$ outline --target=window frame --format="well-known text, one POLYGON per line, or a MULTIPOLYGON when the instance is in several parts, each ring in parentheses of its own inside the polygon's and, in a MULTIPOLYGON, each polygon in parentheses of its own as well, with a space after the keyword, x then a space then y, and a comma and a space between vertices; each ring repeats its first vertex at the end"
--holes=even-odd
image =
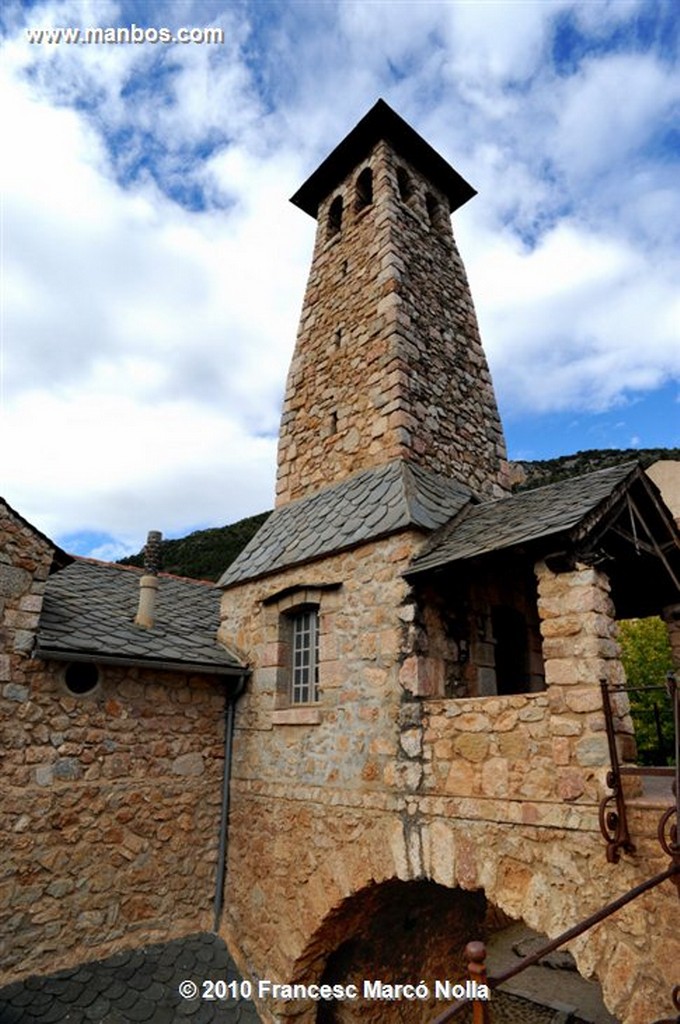
POLYGON ((332 701, 332 691, 338 687, 338 668, 335 635, 335 616, 338 605, 338 593, 343 585, 338 581, 296 583, 271 593, 262 599, 263 624, 264 628, 262 652, 257 671, 258 677, 273 694, 272 725, 316 725, 322 723, 324 710, 332 701), (294 671, 294 625, 296 618, 314 612, 314 625, 316 633, 311 661, 314 691, 307 694, 311 699, 303 702, 293 690, 294 671))
POLYGON ((289 701, 291 707, 315 705, 319 703, 319 639, 320 629, 318 605, 305 605, 292 610, 288 615, 290 625, 289 676, 289 701))

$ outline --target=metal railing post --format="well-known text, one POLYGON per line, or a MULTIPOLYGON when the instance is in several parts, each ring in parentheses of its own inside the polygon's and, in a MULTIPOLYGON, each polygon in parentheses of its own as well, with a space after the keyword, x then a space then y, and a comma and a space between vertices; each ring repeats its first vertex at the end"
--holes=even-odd
MULTIPOLYGON (((470 980, 476 983, 477 987, 481 985, 487 985, 486 962, 486 945, 480 941, 470 941, 465 948, 465 955, 468 961, 467 969, 470 980)), ((491 1024, 490 1006, 486 1000, 476 999, 473 1002, 473 1024, 491 1024)))

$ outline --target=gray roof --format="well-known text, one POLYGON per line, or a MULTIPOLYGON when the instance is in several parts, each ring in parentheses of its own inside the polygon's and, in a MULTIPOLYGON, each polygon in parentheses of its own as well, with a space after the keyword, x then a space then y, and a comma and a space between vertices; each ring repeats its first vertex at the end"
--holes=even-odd
POLYGON ((313 217, 317 216, 319 203, 368 155, 375 144, 382 139, 388 140, 394 148, 438 186, 447 197, 451 213, 477 194, 476 190, 428 143, 383 100, 379 100, 325 159, 293 196, 290 201, 313 217))
POLYGON ((238 659, 215 640, 219 621, 219 595, 213 584, 160 574, 156 605, 156 622, 151 629, 135 626, 134 621, 139 599, 139 580, 144 570, 77 558, 73 563, 48 578, 38 632, 37 654, 46 658, 90 657, 94 660, 133 662, 227 674, 241 668, 238 659))
POLYGON ((637 463, 628 463, 477 505, 468 505, 457 518, 435 532, 412 562, 408 575, 438 567, 448 563, 467 559, 568 532, 579 526, 588 515, 617 494, 622 484, 640 471, 637 463))
POLYGON ((152 1024, 174 1024, 178 1021, 191 1020, 201 1024, 261 1024, 252 1000, 246 999, 201 999, 202 979, 220 979, 238 984, 241 977, 222 939, 215 935, 200 933, 166 943, 118 953, 104 960, 92 961, 46 976, 32 976, 0 988, 0 1021, 4 1024, 63 1024, 121 1024, 125 1022, 142 1021, 152 1024), (179 989, 182 982, 187 980, 195 982, 197 995, 192 998, 182 998, 179 989))
POLYGON ((218 584, 223 587, 348 548, 407 527, 418 527, 431 531, 445 523, 472 499, 471 492, 459 483, 414 465, 397 460, 382 466, 365 470, 308 497, 291 502, 276 509, 224 574, 218 584))

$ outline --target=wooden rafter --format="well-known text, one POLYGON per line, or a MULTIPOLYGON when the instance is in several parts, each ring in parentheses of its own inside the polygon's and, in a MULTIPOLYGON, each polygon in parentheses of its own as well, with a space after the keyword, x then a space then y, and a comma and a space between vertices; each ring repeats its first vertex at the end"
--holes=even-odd
POLYGON ((638 508, 632 497, 628 493, 627 500, 628 504, 634 516, 638 521, 647 535, 656 553, 664 565, 675 586, 680 590, 680 583, 671 566, 638 508))

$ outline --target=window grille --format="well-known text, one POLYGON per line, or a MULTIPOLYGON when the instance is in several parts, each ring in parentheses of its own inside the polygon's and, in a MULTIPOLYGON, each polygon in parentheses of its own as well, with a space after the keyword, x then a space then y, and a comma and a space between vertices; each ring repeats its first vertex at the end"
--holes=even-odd
POLYGON ((291 687, 291 703, 295 704, 312 703, 318 701, 318 613, 316 609, 308 609, 294 616, 292 624, 292 664, 291 687))

